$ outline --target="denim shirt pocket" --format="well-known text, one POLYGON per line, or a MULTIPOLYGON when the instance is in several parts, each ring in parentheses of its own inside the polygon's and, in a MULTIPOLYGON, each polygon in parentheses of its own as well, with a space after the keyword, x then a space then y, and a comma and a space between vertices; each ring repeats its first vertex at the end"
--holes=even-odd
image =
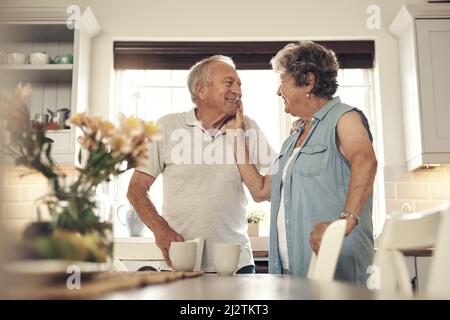
POLYGON ((292 172, 304 176, 316 176, 321 174, 324 170, 326 165, 327 153, 326 151, 328 147, 326 145, 318 144, 314 144, 308 145, 302 147, 299 152, 300 152, 299 156, 293 167, 292 172))

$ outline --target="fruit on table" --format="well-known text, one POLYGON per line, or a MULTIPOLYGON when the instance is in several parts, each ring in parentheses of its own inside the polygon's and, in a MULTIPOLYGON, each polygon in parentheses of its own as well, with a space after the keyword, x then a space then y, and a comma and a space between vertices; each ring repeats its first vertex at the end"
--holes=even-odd
POLYGON ((31 251, 33 258, 44 259, 60 259, 80 261, 102 262, 106 262, 109 251, 100 234, 96 232, 88 233, 83 235, 76 231, 60 229, 55 229, 51 234, 39 233, 37 232, 35 237, 24 238, 26 243, 25 247, 29 253, 31 251))

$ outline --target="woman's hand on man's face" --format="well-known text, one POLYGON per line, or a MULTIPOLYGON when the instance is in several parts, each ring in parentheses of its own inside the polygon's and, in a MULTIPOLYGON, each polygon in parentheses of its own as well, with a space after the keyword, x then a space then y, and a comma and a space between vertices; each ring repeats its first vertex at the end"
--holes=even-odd
POLYGON ((234 117, 230 117, 228 121, 225 123, 226 129, 241 129, 245 130, 245 123, 243 113, 243 105, 241 100, 240 103, 239 107, 236 108, 236 114, 234 117))

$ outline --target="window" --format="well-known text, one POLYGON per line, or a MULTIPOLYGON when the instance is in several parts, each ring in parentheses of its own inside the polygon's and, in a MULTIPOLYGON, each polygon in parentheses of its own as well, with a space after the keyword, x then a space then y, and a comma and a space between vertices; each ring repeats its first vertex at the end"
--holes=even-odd
MULTIPOLYGON (((116 73, 117 112, 122 112, 129 116, 134 115, 149 120, 156 120, 166 114, 171 113, 188 111, 193 107, 186 84, 187 70, 123 70, 116 73)), ((288 134, 293 119, 284 113, 284 108, 281 101, 276 94, 279 83, 278 75, 271 70, 238 70, 242 82, 243 100, 245 114, 254 119, 265 133, 268 140, 276 152, 280 151, 281 143, 288 134)), ((372 96, 372 73, 370 69, 341 69, 338 76, 339 88, 337 94, 344 103, 359 107, 369 119, 373 135, 375 128, 371 94, 372 96)), ((118 177, 116 187, 116 200, 118 205, 127 202, 126 194, 132 170, 118 177)), ((162 178, 160 175, 151 189, 150 195, 157 209, 161 213, 162 201, 162 178)), ((258 208, 270 212, 270 202, 254 203, 249 195, 249 209, 258 208)), ((375 192, 374 207, 374 232, 378 230, 377 224, 379 213, 377 209, 377 192, 375 192)), ((116 222, 115 236, 126 236, 126 229, 120 222, 116 222)), ((268 221, 262 225, 262 235, 268 235, 269 226, 268 221)), ((151 236, 150 231, 146 229, 146 236, 151 236)))
MULTIPOLYGON (((258 123, 275 151, 279 152, 281 144, 289 132, 293 119, 284 113, 283 102, 275 95, 279 82, 278 76, 270 69, 270 58, 289 42, 146 42, 119 41, 114 43, 114 67, 116 71, 116 106, 114 116, 119 112, 155 121, 165 114, 187 111, 193 107, 186 84, 187 69, 197 61, 205 57, 217 54, 232 56, 239 69, 238 73, 242 81, 244 112, 258 123)), ((317 41, 336 52, 341 68, 338 76, 339 88, 337 94, 343 102, 357 107, 363 111, 368 118, 375 141, 376 140, 372 74, 375 46, 374 41, 317 41)), ((382 179, 377 178, 374 191, 374 234, 378 235, 384 222, 383 198, 378 195, 384 195, 382 179)), ((114 187, 117 204, 127 202, 126 194, 132 170, 119 177, 114 187)), ((160 213, 162 203, 162 178, 158 177, 151 189, 151 197, 160 213)), ((269 211, 270 203, 266 202, 255 204, 249 196, 249 209, 256 207, 269 211)), ((119 223, 115 223, 115 236, 126 236, 126 228, 119 223)), ((263 226, 262 233, 268 235, 268 221, 263 226)), ((152 234, 146 229, 145 237, 152 234)))

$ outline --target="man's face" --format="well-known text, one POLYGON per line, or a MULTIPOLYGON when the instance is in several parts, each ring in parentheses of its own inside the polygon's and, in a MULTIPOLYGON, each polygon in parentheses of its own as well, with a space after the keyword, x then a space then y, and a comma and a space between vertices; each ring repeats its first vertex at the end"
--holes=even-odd
POLYGON ((211 83, 209 86, 204 87, 205 91, 205 103, 223 114, 228 116, 232 116, 236 114, 236 109, 240 104, 240 100, 242 95, 241 88, 241 82, 234 68, 224 63, 219 62, 215 62, 209 65, 209 72, 211 83))

